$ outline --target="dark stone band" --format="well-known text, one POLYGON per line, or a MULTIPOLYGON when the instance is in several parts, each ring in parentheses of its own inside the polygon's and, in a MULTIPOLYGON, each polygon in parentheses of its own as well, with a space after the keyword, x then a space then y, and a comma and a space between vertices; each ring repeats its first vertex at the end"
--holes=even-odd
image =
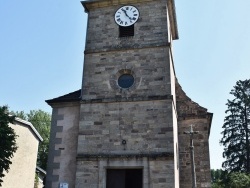
POLYGON ((173 98, 173 96, 171 95, 166 95, 162 96, 152 96, 142 97, 138 97, 134 96, 128 97, 127 98, 119 96, 114 98, 109 98, 95 99, 85 100, 81 100, 81 103, 87 104, 88 103, 103 103, 108 102, 106 103, 111 102, 125 102, 140 101, 144 101, 161 100, 172 100, 173 98))
POLYGON ((82 159, 97 158, 141 158, 146 157, 156 159, 156 158, 169 157, 174 157, 174 154, 171 152, 156 152, 152 153, 140 153, 134 154, 136 153, 119 154, 106 153, 88 154, 78 154, 77 158, 78 160, 82 159))

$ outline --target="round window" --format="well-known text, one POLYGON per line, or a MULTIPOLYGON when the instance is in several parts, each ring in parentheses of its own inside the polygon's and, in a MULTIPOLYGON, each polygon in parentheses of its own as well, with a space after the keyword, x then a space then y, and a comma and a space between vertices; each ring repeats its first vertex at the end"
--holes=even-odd
POLYGON ((130 74, 125 74, 121 75, 118 79, 118 85, 122 88, 127 88, 131 87, 134 83, 134 77, 130 74))

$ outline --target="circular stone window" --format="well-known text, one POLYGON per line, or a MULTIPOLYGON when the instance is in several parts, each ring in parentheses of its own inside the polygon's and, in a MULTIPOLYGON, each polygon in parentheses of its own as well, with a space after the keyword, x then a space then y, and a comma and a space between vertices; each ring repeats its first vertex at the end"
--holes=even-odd
POLYGON ((133 87, 134 81, 134 77, 130 74, 122 74, 118 79, 118 85, 122 88, 126 89, 131 87, 132 85, 133 87))

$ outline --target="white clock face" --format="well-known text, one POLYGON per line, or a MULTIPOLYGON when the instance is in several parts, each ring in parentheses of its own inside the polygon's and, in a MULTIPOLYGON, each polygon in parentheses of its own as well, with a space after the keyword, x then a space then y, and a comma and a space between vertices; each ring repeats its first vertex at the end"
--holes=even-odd
POLYGON ((124 6, 118 9, 115 14, 115 22, 119 25, 125 27, 133 25, 138 20, 139 16, 139 12, 137 8, 133 6, 127 5, 125 6, 124 6))

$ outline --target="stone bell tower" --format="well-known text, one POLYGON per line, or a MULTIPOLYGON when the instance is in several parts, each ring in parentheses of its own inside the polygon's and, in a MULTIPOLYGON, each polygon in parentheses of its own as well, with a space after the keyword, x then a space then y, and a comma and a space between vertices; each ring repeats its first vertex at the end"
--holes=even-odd
POLYGON ((204 145, 200 145, 204 154, 198 159, 205 162, 197 166, 201 171, 198 185, 202 187, 210 187, 208 141, 211 119, 206 110, 190 100, 185 94, 177 82, 174 67, 172 49, 172 43, 178 36, 174 0, 90 0, 81 2, 88 16, 88 21, 84 63, 84 71, 81 89, 63 96, 46 101, 53 108, 50 144, 46 183, 46 187, 107 188, 170 188, 189 187, 191 183, 188 151, 188 143, 182 133, 194 119, 197 125, 201 122, 204 145), (206 163, 206 170, 202 169, 206 163))
POLYGON ((179 187, 179 173, 177 157, 178 140, 175 86, 175 76, 172 53, 172 40, 178 38, 175 16, 174 2, 165 0, 121 0, 115 1, 104 0, 100 1, 86 1, 82 3, 88 15, 88 23, 85 54, 83 79, 77 154, 77 166, 76 187, 139 188, 146 188, 158 186, 165 187, 179 187))

